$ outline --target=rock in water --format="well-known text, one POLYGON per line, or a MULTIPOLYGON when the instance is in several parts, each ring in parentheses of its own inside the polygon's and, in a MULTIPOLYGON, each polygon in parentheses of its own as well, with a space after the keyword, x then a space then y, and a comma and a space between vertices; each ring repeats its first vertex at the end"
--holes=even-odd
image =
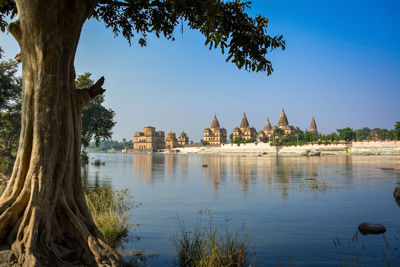
POLYGON ((320 156, 321 154, 322 153, 318 150, 311 150, 308 154, 308 156, 320 156))
POLYGON ((207 164, 203 164, 202 167, 208 167, 208 165, 207 164))
POLYGON ((393 195, 397 204, 400 206, 400 186, 397 186, 394 190, 393 195))
POLYGON ((364 222, 358 226, 359 231, 364 235, 373 234, 381 234, 387 231, 384 225, 380 224, 371 224, 364 222))

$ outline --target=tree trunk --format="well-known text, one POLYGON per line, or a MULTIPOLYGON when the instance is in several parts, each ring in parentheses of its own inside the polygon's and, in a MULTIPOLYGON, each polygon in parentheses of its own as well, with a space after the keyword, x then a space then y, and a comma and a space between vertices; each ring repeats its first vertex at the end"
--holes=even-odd
POLYGON ((0 244, 2 252, 8 251, 8 263, 27 266, 114 265, 122 265, 123 261, 119 254, 108 246, 94 223, 86 203, 82 186, 80 169, 81 111, 84 105, 93 97, 104 92, 101 87, 105 79, 101 79, 93 86, 85 90, 75 90, 75 81, 74 58, 82 26, 94 8, 95 1, 67 0, 33 0, 27 1, 17 0, 18 20, 10 25, 9 29, 20 44, 23 76, 22 111, 21 132, 18 151, 11 179, 0 200, 0 244))

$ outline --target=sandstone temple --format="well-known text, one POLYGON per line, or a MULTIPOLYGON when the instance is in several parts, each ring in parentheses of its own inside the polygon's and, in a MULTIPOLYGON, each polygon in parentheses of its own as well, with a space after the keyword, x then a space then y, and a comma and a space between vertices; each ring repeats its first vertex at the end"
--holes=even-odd
POLYGON ((205 128, 204 131, 204 141, 211 145, 218 145, 226 143, 227 139, 227 133, 225 128, 220 128, 220 126, 217 118, 216 115, 215 115, 211 125, 211 129, 209 128, 205 128))
POLYGON ((317 127, 314 117, 313 117, 311 122, 310 125, 309 131, 312 133, 318 133, 317 128, 317 127))
POLYGON ((233 140, 241 138, 247 140, 255 140, 257 136, 257 133, 255 128, 249 126, 249 124, 245 113, 244 112, 243 117, 240 125, 240 129, 239 127, 235 127, 233 130, 233 140))
MULTIPOLYGON (((163 149, 171 149, 179 147, 188 147, 201 146, 201 144, 189 144, 189 139, 187 135, 183 130, 177 139, 175 132, 170 131, 165 139, 164 131, 156 131, 154 127, 150 126, 145 127, 143 132, 136 132, 134 135, 134 151, 151 151, 163 149)), ((274 126, 271 125, 269 118, 268 117, 265 123, 263 129, 257 132, 255 128, 250 126, 246 114, 244 113, 239 127, 235 127, 233 130, 232 137, 233 140, 241 139, 246 140, 259 140, 270 139, 273 135, 275 130, 280 129, 284 135, 293 135, 295 132, 295 128, 289 123, 285 112, 283 108, 278 121, 278 125, 274 126)), ((227 132, 225 128, 221 128, 218 120, 215 114, 210 128, 205 128, 203 134, 204 141, 211 145, 219 145, 227 143, 227 132)), ((309 132, 317 134, 317 125, 313 116, 309 128, 309 132)))
POLYGON ((134 145, 133 147, 134 151, 152 151, 162 149, 170 149, 178 147, 181 147, 189 145, 189 138, 183 130, 178 138, 176 138, 176 134, 172 131, 168 133, 167 137, 165 139, 165 135, 163 131, 156 131, 154 127, 150 126, 145 127, 143 132, 135 132, 134 137, 134 145))
POLYGON ((143 151, 159 149, 164 149, 165 147, 165 135, 163 131, 158 131, 156 132, 154 127, 150 126, 146 126, 148 127, 144 127, 144 131, 142 132, 135 132, 134 137, 134 150, 143 150, 143 151))

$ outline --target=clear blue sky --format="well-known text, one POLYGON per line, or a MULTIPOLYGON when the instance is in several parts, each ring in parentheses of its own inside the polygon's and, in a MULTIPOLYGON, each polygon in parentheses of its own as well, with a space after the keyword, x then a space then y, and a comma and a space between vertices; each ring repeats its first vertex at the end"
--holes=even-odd
MULTIPOLYGON (((146 48, 141 48, 134 42, 131 48, 122 37, 114 38, 112 32, 94 20, 88 21, 84 26, 75 62, 77 73, 92 72, 95 79, 105 75, 106 100, 105 105, 116 111, 116 123, 113 139, 132 138, 134 132, 141 130, 144 126, 151 125, 166 132, 174 131, 178 134, 184 129, 196 143, 202 137, 203 129, 210 126, 213 117, 216 113, 220 123, 230 133, 234 127, 240 124, 243 112, 246 112, 250 125, 260 130, 268 116, 273 125, 277 124, 282 107, 284 107, 290 124, 306 129, 314 115, 320 132, 328 133, 347 126, 358 129, 365 126, 391 129, 396 121, 400 120, 400 0, 302 0, 255 0, 250 11, 252 15, 260 14, 271 19, 269 26, 271 34, 282 34, 287 42, 287 50, 270 53, 275 71, 269 78, 265 73, 251 73, 237 69, 233 64, 225 62, 225 56, 216 50, 210 51, 204 45, 204 38, 197 32, 185 28, 182 35, 178 29, 175 42, 150 37, 146 48)), ((13 57, 19 50, 11 35, 0 34, 0 45, 5 51, 7 57, 13 57)))

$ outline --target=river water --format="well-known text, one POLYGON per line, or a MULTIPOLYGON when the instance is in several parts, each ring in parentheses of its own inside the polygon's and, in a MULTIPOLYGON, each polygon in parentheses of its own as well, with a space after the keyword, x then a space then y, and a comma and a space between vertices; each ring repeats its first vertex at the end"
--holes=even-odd
POLYGON ((124 249, 144 251, 146 255, 156 255, 146 260, 149 266, 168 266, 172 264, 175 251, 171 239, 178 230, 180 220, 189 228, 199 220, 199 211, 203 211, 202 220, 206 225, 212 220, 213 225, 227 228, 242 235, 247 233, 256 262, 260 266, 292 265, 297 266, 331 266, 348 265, 379 266, 383 265, 400 266, 400 209, 393 197, 393 190, 400 182, 400 172, 382 170, 381 167, 392 167, 400 164, 400 156, 358 156, 344 155, 313 157, 268 157, 246 156, 191 155, 128 154, 93 154, 89 155, 91 161, 98 159, 105 162, 104 166, 96 167, 90 164, 82 170, 90 184, 110 184, 119 189, 129 189, 139 207, 133 209, 132 223, 141 224, 131 230, 124 249), (386 226, 387 232, 383 235, 357 235, 357 226, 362 222, 379 223, 386 226))

